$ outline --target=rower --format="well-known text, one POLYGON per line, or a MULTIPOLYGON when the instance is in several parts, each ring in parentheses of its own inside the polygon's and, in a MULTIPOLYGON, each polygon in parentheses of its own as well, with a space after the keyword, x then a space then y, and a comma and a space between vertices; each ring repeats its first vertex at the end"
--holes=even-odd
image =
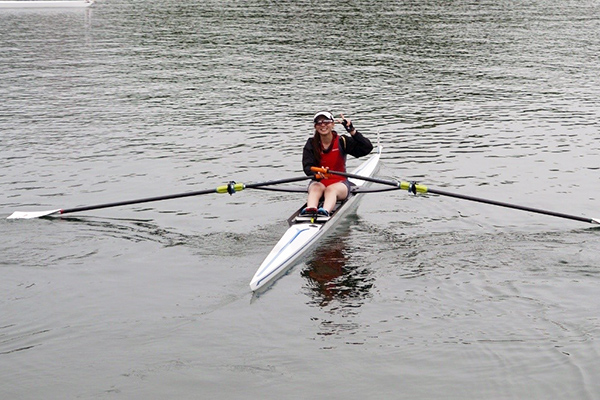
MULTIPOLYGON (((352 121, 341 114, 339 119, 335 120, 333 114, 328 111, 319 111, 313 118, 314 127, 315 131, 313 137, 308 139, 303 150, 303 168, 306 174, 310 176, 315 174, 310 167, 324 167, 334 171, 346 172, 346 159, 348 154, 358 158, 368 154, 373 150, 373 144, 353 127, 352 121), (343 125, 349 135, 338 135, 334 128, 336 122, 343 125)), ((336 202, 346 199, 350 191, 350 184, 347 178, 336 175, 330 175, 320 179, 316 175, 314 180, 309 184, 307 206, 302 210, 301 215, 316 215, 329 216, 335 207, 336 202), (319 208, 319 199, 324 198, 323 204, 319 208)))

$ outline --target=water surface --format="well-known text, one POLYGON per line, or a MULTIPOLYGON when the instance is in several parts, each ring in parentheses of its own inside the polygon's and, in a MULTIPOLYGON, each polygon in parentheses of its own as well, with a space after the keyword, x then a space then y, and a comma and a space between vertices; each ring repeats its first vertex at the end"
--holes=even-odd
MULTIPOLYGON (((253 297, 247 285, 255 270, 285 230, 285 221, 303 201, 302 195, 247 190, 233 195, 212 195, 99 210, 52 219, 0 221, 0 309, 0 393, 2 398, 300 398, 329 396, 336 398, 598 398, 598 352, 598 229, 582 223, 442 197, 401 192, 368 195, 354 215, 261 297, 253 297)), ((300 175, 301 146, 311 134, 311 116, 321 108, 350 116, 359 130, 384 146, 380 177, 415 181, 445 190, 593 218, 597 215, 599 176, 600 14, 595 1, 477 2, 403 1, 308 2, 210 1, 197 2, 100 0, 89 10, 0 10, 0 137, 0 212, 4 217, 16 210, 64 208, 212 188, 230 181, 253 182, 300 175)))

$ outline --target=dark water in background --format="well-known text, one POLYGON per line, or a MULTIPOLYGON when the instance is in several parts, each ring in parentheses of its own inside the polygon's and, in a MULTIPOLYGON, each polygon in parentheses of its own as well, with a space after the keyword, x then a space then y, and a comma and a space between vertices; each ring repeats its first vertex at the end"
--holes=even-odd
MULTIPOLYGON (((370 195, 339 230, 265 294, 253 300, 247 284, 260 263, 285 230, 285 219, 302 203, 302 196, 248 190, 233 196, 215 195, 95 211, 52 220, 0 221, 0 398, 320 398, 598 398, 598 354, 598 229, 581 223, 446 198, 399 193, 370 195)), ((300 172, 300 148, 311 131, 311 114, 324 108, 350 115, 357 127, 374 140, 378 132, 385 150, 380 176, 414 180, 450 191, 596 218, 599 186, 600 3, 592 1, 425 1, 271 2, 257 1, 100 1, 88 11, 0 10, 0 212, 4 217, 16 210, 70 207, 216 187, 230 180, 250 182, 294 176, 300 172)))

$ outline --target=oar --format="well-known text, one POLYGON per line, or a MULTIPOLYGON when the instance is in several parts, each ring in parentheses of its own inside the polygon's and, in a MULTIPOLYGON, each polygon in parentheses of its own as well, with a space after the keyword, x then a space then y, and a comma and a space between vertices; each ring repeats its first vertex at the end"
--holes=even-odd
POLYGON ((314 172, 325 174, 333 174, 355 179, 393 186, 400 190, 407 190, 413 193, 430 193, 472 201, 509 208, 546 215, 594 224, 600 224, 600 219, 584 217, 540 209, 481 198, 429 188, 424 185, 417 184, 413 182, 395 181, 385 180, 336 171, 332 171, 325 168, 311 167, 314 172))
POLYGON ((113 207, 159 201, 200 195, 216 193, 227 193, 231 194, 245 189, 254 188, 260 188, 266 186, 295 182, 313 178, 309 176, 298 177, 247 184, 231 182, 229 184, 220 186, 214 189, 212 189, 174 194, 140 199, 130 200, 108 203, 64 209, 58 209, 46 211, 15 211, 7 219, 25 219, 38 218, 55 214, 64 214, 113 207))

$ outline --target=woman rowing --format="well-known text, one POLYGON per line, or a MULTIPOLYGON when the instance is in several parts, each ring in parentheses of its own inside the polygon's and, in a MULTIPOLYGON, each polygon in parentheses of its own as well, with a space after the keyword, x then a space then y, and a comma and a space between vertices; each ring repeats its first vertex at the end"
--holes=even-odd
MULTIPOLYGON (((316 113, 313 119, 315 130, 314 136, 308 139, 303 150, 303 168, 306 175, 316 175, 310 167, 324 167, 334 171, 346 172, 346 158, 348 153, 356 158, 369 154, 373 148, 371 142, 355 129, 350 119, 345 118, 341 113, 341 118, 336 121, 331 113, 326 111, 316 113), (334 129, 335 122, 341 123, 350 135, 339 135, 334 129)), ((300 214, 315 214, 327 216, 332 212, 337 201, 346 199, 350 191, 350 183, 347 178, 332 174, 321 179, 317 175, 315 180, 311 182, 308 188, 308 198, 306 207, 300 214), (319 200, 324 197, 323 205, 319 209, 319 200)))

